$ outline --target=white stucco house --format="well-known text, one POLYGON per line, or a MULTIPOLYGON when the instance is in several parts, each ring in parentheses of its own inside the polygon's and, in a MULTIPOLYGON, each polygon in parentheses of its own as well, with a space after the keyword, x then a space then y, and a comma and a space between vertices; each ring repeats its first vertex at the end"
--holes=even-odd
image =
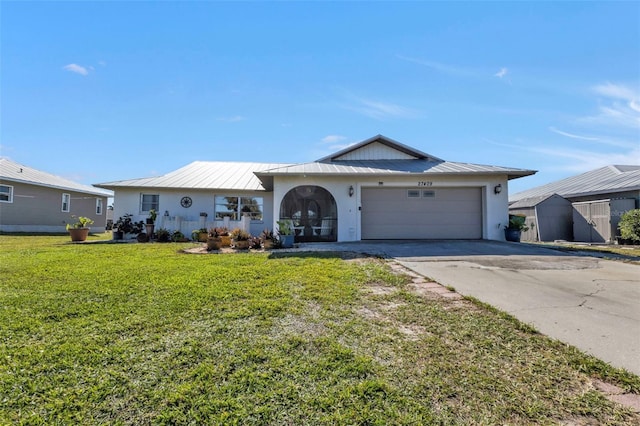
POLYGON ((532 174, 536 171, 496 166, 449 162, 420 151, 381 135, 377 135, 319 160, 301 164, 282 164, 196 161, 163 176, 102 183, 95 186, 115 191, 114 219, 131 212, 136 220, 145 219, 152 208, 159 212, 156 226, 180 231, 188 235, 195 229, 216 226, 235 227, 247 222, 251 234, 258 235, 264 228, 277 229, 276 221, 283 219, 292 219, 296 229, 296 241, 354 241, 372 239, 475 239, 504 240, 503 226, 508 223, 508 181, 532 174))

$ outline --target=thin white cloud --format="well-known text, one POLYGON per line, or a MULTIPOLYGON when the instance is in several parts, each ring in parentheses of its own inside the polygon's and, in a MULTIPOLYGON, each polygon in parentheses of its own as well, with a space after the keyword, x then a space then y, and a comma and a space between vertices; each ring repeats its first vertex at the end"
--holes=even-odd
POLYGON ((548 156, 554 158, 561 158, 568 159, 561 168, 564 170, 575 172, 583 172, 613 164, 640 164, 640 146, 626 152, 608 153, 562 148, 536 147, 528 147, 527 150, 548 156))
POLYGON ((601 95, 611 98, 619 99, 629 101, 639 100, 640 94, 636 91, 629 87, 622 85, 608 82, 604 84, 593 86, 593 91, 601 95))
POLYGON ((347 139, 345 136, 339 135, 328 135, 321 139, 322 143, 335 144, 344 140, 347 139))
POLYGON ((455 66, 434 61, 432 61, 416 58, 409 57, 401 55, 396 55, 397 58, 406 61, 414 63, 425 66, 439 72, 452 75, 463 76, 471 76, 476 75, 476 72, 465 68, 455 66))
POLYGON ((608 127, 629 128, 640 130, 640 92, 635 88, 621 84, 606 83, 592 87, 592 91, 604 98, 598 109, 599 114, 582 118, 578 121, 589 124, 606 126, 608 127))
POLYGON ((86 76, 89 74, 89 69, 85 67, 73 63, 64 66, 63 69, 71 72, 86 76))
POLYGON ((238 115, 234 116, 226 117, 219 117, 216 119, 217 121, 233 123, 234 122, 238 122, 246 120, 246 118, 242 116, 238 115))
POLYGON ((508 73, 508 69, 504 67, 503 67, 495 74, 493 75, 501 79, 507 75, 508 73))
POLYGON ((419 115, 417 111, 394 103, 376 100, 353 96, 349 96, 350 103, 341 105, 345 109, 350 110, 374 119, 381 120, 391 118, 414 118, 419 115))
POLYGON ((583 148, 577 149, 569 147, 559 146, 546 146, 541 143, 529 141, 516 141, 516 143, 508 143, 498 142, 494 140, 483 138, 484 142, 503 148, 507 148, 512 152, 520 151, 526 153, 529 158, 533 154, 544 156, 545 169, 551 169, 579 173, 614 164, 640 164, 640 147, 636 144, 631 146, 627 145, 618 145, 618 148, 608 148, 604 150, 586 150, 583 148))
POLYGON ((593 137, 583 136, 570 133, 562 131, 554 127, 549 127, 549 130, 557 134, 568 137, 573 139, 577 139, 591 141, 598 141, 599 139, 600 138, 593 137))
POLYGON ((557 134, 573 139, 585 141, 602 145, 614 146, 615 147, 631 149, 639 145, 637 141, 624 140, 613 138, 609 136, 584 136, 576 134, 563 131, 558 129, 554 127, 549 127, 549 130, 557 134))

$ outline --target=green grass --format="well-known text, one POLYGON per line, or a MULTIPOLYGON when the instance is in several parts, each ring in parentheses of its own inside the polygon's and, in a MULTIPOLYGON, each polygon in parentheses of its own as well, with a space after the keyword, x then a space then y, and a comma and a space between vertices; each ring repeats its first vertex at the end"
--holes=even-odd
POLYGON ((559 250, 566 251, 590 252, 609 253, 623 256, 621 258, 618 256, 612 256, 612 260, 625 260, 635 262, 640 262, 640 246, 616 245, 596 245, 572 244, 564 244, 559 246, 553 243, 535 243, 537 244, 550 245, 559 250))
POLYGON ((356 424, 360 425, 585 423, 634 424, 639 417, 612 403, 591 387, 590 377, 599 377, 638 393, 640 379, 543 336, 509 316, 474 301, 455 301, 419 296, 410 291, 409 278, 393 273, 382 260, 370 258, 346 259, 335 253, 188 255, 179 252, 192 244, 69 244, 66 236, 0 236, 0 424, 356 424))

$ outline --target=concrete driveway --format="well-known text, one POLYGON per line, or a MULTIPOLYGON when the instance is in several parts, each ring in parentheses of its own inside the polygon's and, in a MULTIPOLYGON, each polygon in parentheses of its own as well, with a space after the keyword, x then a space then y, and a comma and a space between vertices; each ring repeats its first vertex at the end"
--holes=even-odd
POLYGON ((640 375, 640 265, 600 259, 595 257, 572 254, 534 245, 488 241, 386 241, 374 242, 340 243, 339 249, 380 255, 394 259, 405 266, 444 285, 453 286, 458 293, 476 298, 513 315, 520 320, 531 325, 544 334, 575 346, 615 366, 623 368, 640 375))

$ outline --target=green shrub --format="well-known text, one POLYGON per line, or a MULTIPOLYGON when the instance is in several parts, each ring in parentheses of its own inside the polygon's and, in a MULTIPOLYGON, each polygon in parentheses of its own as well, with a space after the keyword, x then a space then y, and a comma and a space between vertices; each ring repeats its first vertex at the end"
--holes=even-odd
POLYGON ((164 228, 160 228, 156 230, 156 237, 158 242, 169 242, 171 238, 171 234, 170 231, 164 228))
POLYGON ((632 240, 636 242, 640 242, 640 209, 636 209, 625 212, 621 217, 618 227, 621 233, 622 238, 632 240))

